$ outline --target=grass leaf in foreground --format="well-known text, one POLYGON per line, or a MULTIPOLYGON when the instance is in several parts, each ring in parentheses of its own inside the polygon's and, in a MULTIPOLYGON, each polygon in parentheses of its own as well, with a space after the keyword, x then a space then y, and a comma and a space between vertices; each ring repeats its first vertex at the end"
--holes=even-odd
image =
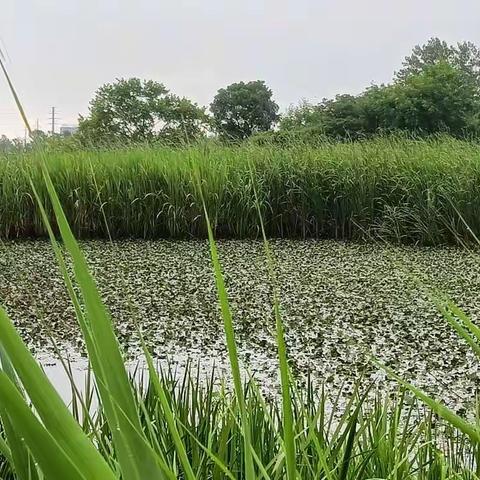
POLYGON ((113 329, 112 321, 102 301, 94 280, 90 273, 85 259, 72 233, 47 170, 44 166, 43 172, 45 181, 60 232, 66 248, 72 259, 75 277, 82 294, 86 312, 87 327, 91 330, 92 345, 87 344, 89 356, 97 382, 102 402, 118 453, 118 458, 125 480, 143 480, 147 478, 163 478, 163 472, 142 430, 137 406, 124 364, 119 345, 113 329))
MULTIPOLYGON (((0 341, 28 396, 31 400, 49 433, 57 442, 73 464, 81 471, 88 472, 89 478, 98 480, 114 478, 113 474, 101 456, 75 420, 59 395, 20 337, 14 326, 2 308, 0 308, 0 341)), ((9 413, 8 405, 3 405, 7 410, 8 418, 16 430, 16 418, 9 413)), ((22 401, 26 405, 26 401, 15 386, 22 401)))
POLYGON ((263 217, 260 205, 257 188, 253 171, 253 165, 250 163, 250 175, 254 192, 255 203, 259 219, 269 275, 273 290, 273 304, 276 327, 276 339, 279 362, 282 393, 282 409, 283 439, 285 447, 287 474, 287 480, 293 480, 297 477, 296 466, 296 452, 294 426, 290 388, 291 384, 291 379, 288 362, 283 323, 281 315, 279 296, 273 256, 266 234, 263 217))
POLYGON ((405 380, 388 367, 377 360, 372 359, 372 362, 379 368, 385 371, 390 377, 394 379, 404 387, 414 394, 417 398, 427 405, 430 409, 460 431, 469 436, 471 440, 477 444, 480 443, 480 431, 477 426, 468 422, 438 401, 432 398, 421 390, 405 380))
MULTIPOLYGON (((0 417, 2 421, 8 445, 6 443, 4 448, 0 448, 2 452, 9 460, 14 467, 16 473, 20 480, 38 480, 38 475, 34 465, 34 461, 28 449, 11 422, 5 409, 0 409, 0 417)), ((14 369, 0 342, 0 360, 1 368, 17 388, 21 389, 14 369)))
POLYGON ((115 478, 111 473, 104 477, 94 472, 91 477, 87 472, 91 470, 85 464, 75 465, 77 459, 72 457, 71 452, 67 454, 59 444, 34 414, 32 410, 26 403, 17 388, 11 381, 4 372, 0 372, 0 405, 6 412, 16 431, 24 440, 46 478, 57 479, 82 480, 115 478))
POLYGON ((242 384, 239 363, 237 348, 232 316, 224 281, 216 244, 213 234, 209 216, 204 197, 200 175, 194 164, 194 180, 196 181, 198 193, 201 197, 208 234, 208 238, 210 250, 210 254, 216 282, 216 287, 222 315, 227 346, 236 397, 240 409, 242 424, 242 431, 245 445, 244 450, 245 474, 246 480, 255 480, 255 472, 254 463, 251 450, 252 449, 250 423, 248 414, 245 404, 245 399, 242 384))
POLYGON ((152 357, 140 332, 139 332, 143 350, 148 366, 149 378, 157 394, 160 401, 163 413, 165 418, 182 466, 184 471, 185 477, 189 480, 195 480, 196 478, 189 460, 183 443, 178 430, 176 420, 170 406, 163 386, 160 381, 158 373, 155 368, 152 357))

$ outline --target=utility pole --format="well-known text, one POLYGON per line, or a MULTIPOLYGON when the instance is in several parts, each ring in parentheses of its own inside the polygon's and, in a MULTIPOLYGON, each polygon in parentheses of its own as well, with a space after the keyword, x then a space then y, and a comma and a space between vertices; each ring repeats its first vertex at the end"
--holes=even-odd
POLYGON ((51 108, 51 115, 49 119, 50 119, 51 123, 51 131, 52 137, 55 133, 56 113, 56 108, 57 107, 53 106, 51 108))

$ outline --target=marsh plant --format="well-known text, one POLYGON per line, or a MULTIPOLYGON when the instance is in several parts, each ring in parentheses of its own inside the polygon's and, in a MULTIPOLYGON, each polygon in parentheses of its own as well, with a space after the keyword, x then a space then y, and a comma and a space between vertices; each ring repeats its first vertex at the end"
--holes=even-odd
MULTIPOLYGON (((2 479, 138 480, 171 478, 204 479, 365 479, 417 479, 478 478, 476 458, 480 432, 476 424, 468 422, 398 377, 402 390, 392 399, 378 397, 370 404, 368 390, 356 389, 347 405, 327 401, 327 395, 308 382, 306 387, 297 387, 289 368, 274 270, 263 221, 259 222, 272 286, 272 303, 276 326, 280 386, 279 397, 265 398, 253 378, 246 382, 242 379, 235 335, 235 329, 204 193, 205 183, 196 169, 193 177, 203 210, 231 370, 231 389, 210 379, 202 382, 191 368, 180 380, 169 370, 159 373, 139 331, 148 370, 148 383, 134 383, 127 373, 109 313, 104 306, 83 255, 74 237, 47 169, 42 172, 51 206, 64 248, 60 248, 34 182, 32 191, 38 202, 40 216, 48 233, 85 342, 94 380, 89 377, 82 394, 72 380, 73 403, 67 407, 26 346, 4 310, 0 310, 0 350, 2 369, 0 373, 0 414, 2 425, 0 441, 2 479), (69 256, 73 266, 72 275, 67 268, 65 255, 69 256), (411 399, 412 392, 428 409, 411 399)), ((479 330, 463 313, 445 298, 436 301, 446 318, 462 337, 478 353, 479 330)), ((250 175, 257 214, 262 214, 255 179, 250 175)))
MULTIPOLYGON (((252 169, 267 236, 280 238, 383 239, 400 243, 431 244, 462 244, 480 236, 479 209, 480 151, 476 143, 456 140, 446 136, 428 140, 417 140, 395 137, 386 137, 362 142, 338 143, 322 142, 314 147, 297 142, 287 147, 247 144, 235 147, 220 146, 213 142, 184 148, 114 148, 98 151, 49 152, 44 160, 72 230, 77 238, 207 238, 207 232, 203 216, 203 205, 191 173, 191 165, 195 165, 204 183, 204 199, 216 238, 256 238, 260 236, 254 189, 250 173, 252 169)), ((46 236, 47 232, 31 193, 30 179, 45 204, 48 197, 40 167, 44 153, 35 151, 30 154, 8 156, 0 160, 0 238, 34 237, 46 236)), ((53 209, 47 208, 48 218, 55 224, 53 209)))

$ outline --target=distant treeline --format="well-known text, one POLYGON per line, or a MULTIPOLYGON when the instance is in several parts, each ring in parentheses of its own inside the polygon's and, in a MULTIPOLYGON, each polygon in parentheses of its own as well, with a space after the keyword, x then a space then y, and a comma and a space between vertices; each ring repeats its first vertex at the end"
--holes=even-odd
POLYGON ((33 141, 26 147, 23 142, 0 137, 0 153, 34 147, 38 145, 71 149, 136 144, 155 144, 179 146, 213 138, 223 142, 241 142, 251 138, 254 142, 280 144, 304 142, 314 144, 325 139, 339 141, 363 139, 380 134, 401 133, 416 137, 444 133, 459 138, 477 138, 480 133, 480 50, 470 42, 449 45, 437 38, 432 38, 424 45, 415 47, 410 55, 406 57, 390 84, 372 85, 359 95, 342 94, 315 104, 304 100, 281 115, 270 88, 262 81, 241 82, 232 84, 219 90, 208 108, 200 106, 186 98, 173 94, 162 84, 155 81, 135 78, 119 79, 98 89, 90 103, 89 114, 84 118, 80 116, 78 133, 67 139, 48 136, 39 130, 33 133, 33 141))

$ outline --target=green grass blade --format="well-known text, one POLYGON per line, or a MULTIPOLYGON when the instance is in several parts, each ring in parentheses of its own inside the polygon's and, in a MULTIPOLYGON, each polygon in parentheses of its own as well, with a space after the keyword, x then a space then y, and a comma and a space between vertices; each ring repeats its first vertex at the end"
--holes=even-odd
POLYGON ((477 356, 480 360, 480 346, 471 335, 472 330, 465 328, 455 316, 443 305, 437 304, 438 309, 450 325, 457 333, 469 346, 477 356))
MULTIPOLYGON (((3 424, 8 445, 4 445, 9 449, 9 454, 7 457, 14 468, 16 474, 20 480, 36 480, 38 476, 34 467, 34 461, 24 443, 18 435, 9 418, 5 410, 0 408, 0 415, 3 424)), ((1 368, 12 382, 19 390, 22 394, 14 369, 3 348, 0 343, 0 358, 1 368)))
POLYGON ((480 441, 480 431, 477 426, 468 422, 446 407, 438 401, 433 399, 421 390, 403 379, 392 370, 380 362, 374 359, 371 360, 377 367, 382 369, 391 377, 415 395, 420 400, 424 403, 434 412, 458 430, 469 436, 472 441, 478 444, 480 441))
POLYGON ((140 333, 141 341, 145 357, 147 361, 150 381, 151 381, 159 398, 164 415, 171 435, 181 463, 184 471, 185 477, 189 480, 195 480, 196 478, 190 463, 183 443, 178 430, 175 418, 171 409, 164 389, 160 382, 158 374, 154 366, 153 360, 148 350, 143 338, 140 333))
POLYGON ((0 50, 0 67, 2 70, 18 110, 20 114, 24 124, 28 132, 30 137, 32 136, 32 131, 24 109, 14 86, 7 71, 2 58, 2 54, 0 50))
POLYGON ((60 443, 71 459, 79 468, 84 468, 91 478, 105 479, 114 478, 108 466, 76 422, 61 398, 31 354, 3 309, 0 306, 0 341, 29 397, 52 436, 60 443))
POLYGON ((28 446, 45 476, 52 479, 87 480, 91 479, 116 478, 110 474, 104 478, 94 473, 91 477, 88 469, 84 466, 76 466, 70 453, 66 453, 60 445, 39 421, 24 400, 17 388, 4 372, 0 372, 0 405, 4 408, 12 422, 13 426, 28 446))
POLYGON ((118 452, 118 456, 125 480, 142 480, 146 478, 163 478, 163 473, 157 458, 147 446, 146 438, 138 434, 142 431, 137 407, 125 367, 119 345, 113 329, 112 321, 100 297, 94 280, 90 273, 85 259, 73 235, 47 170, 43 169, 45 181, 60 232, 66 248, 72 259, 75 277, 82 294, 86 312, 86 318, 93 344, 89 353, 93 371, 97 378, 102 401, 118 452))
POLYGON ((227 347, 233 380, 236 397, 240 409, 242 420, 242 431, 244 439, 244 444, 245 476, 246 480, 254 480, 255 476, 255 472, 253 458, 251 452, 251 439, 250 424, 246 409, 244 395, 241 378, 239 361, 232 316, 218 254, 216 243, 214 238, 209 216, 205 201, 199 172, 194 165, 194 174, 197 188, 202 200, 204 214, 207 227, 210 255, 216 283, 216 287, 221 310, 227 347))
POLYGON ((480 342, 480 328, 471 321, 467 314, 456 305, 453 301, 449 300, 446 305, 451 312, 457 317, 458 317, 468 330, 473 334, 476 339, 480 342))
POLYGON ((259 220, 267 263, 270 280, 273 286, 273 304, 276 328, 276 339, 279 363, 282 393, 283 439, 286 454, 287 480, 295 480, 297 475, 296 468, 296 452, 294 426, 294 422, 290 389, 291 379, 288 362, 283 323, 281 316, 279 297, 273 257, 267 238, 254 175, 253 174, 253 167, 250 163, 250 175, 254 192, 255 203, 259 220))
MULTIPOLYGON (((16 469, 13 458, 12 452, 10 447, 9 446, 9 440, 6 441, 1 435, 0 437, 0 454, 4 456, 9 463, 16 469)), ((28 478, 27 477, 20 475, 17 470, 17 476, 18 474, 21 480, 28 478)), ((0 415, 3 421, 4 419, 3 415, 0 415)))
POLYGON ((349 471, 350 463, 352 459, 353 455, 353 449, 356 432, 357 421, 361 405, 361 403, 358 404, 352 416, 349 420, 347 428, 348 432, 348 436, 346 442, 344 453, 343 457, 339 476, 339 480, 346 480, 349 471))
POLYGON ((183 428, 197 445, 202 449, 215 464, 222 473, 231 480, 236 480, 233 474, 221 460, 208 448, 201 443, 196 437, 185 425, 181 424, 183 428))
POLYGON ((87 346, 90 346, 89 351, 94 350, 94 345, 90 328, 87 324, 77 295, 74 288, 66 266, 65 260, 57 241, 43 204, 41 199, 33 182, 30 179, 30 184, 40 212, 43 223, 46 229, 61 273, 69 295, 74 307, 76 318, 81 327, 83 336, 87 346))

